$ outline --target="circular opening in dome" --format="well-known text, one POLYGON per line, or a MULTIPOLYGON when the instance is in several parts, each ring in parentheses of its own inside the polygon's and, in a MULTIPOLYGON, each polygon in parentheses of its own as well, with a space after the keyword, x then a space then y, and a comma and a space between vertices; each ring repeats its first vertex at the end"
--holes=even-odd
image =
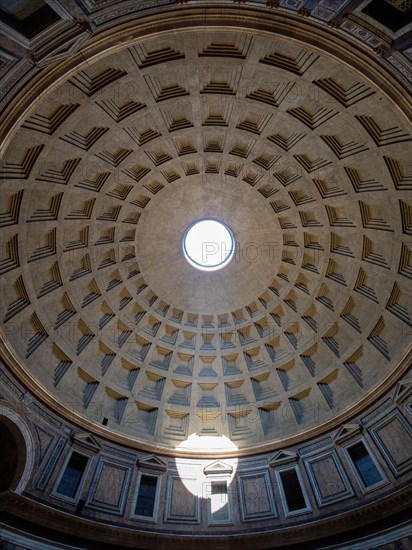
POLYGON ((235 242, 233 234, 229 228, 223 223, 219 221, 211 219, 205 219, 194 223, 186 230, 183 239, 183 249, 186 260, 195 268, 206 271, 212 271, 220 269, 227 265, 231 260, 234 254, 235 248, 235 242))

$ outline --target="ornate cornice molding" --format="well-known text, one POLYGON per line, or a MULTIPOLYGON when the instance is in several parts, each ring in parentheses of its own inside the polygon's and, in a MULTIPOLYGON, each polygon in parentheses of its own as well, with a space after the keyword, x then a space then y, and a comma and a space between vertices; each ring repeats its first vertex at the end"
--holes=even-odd
POLYGON ((230 550, 238 548, 241 536, 242 543, 255 548, 282 547, 286 544, 296 544, 344 533, 372 522, 378 518, 382 520, 407 509, 410 505, 412 494, 412 488, 406 487, 375 502, 366 504, 353 510, 349 510, 311 522, 291 526, 265 530, 258 528, 245 533, 238 531, 235 536, 229 537, 225 534, 218 536, 205 533, 195 536, 190 532, 177 532, 172 535, 158 532, 154 529, 148 530, 133 529, 116 524, 104 523, 80 517, 55 509, 22 495, 11 492, 0 494, 0 511, 7 510, 8 514, 29 522, 35 517, 39 525, 67 534, 75 533, 78 537, 108 544, 118 544, 120 539, 124 548, 135 547, 137 539, 141 548, 158 548, 160 544, 167 544, 167 548, 192 549, 206 549, 213 545, 217 548, 224 548, 230 550))

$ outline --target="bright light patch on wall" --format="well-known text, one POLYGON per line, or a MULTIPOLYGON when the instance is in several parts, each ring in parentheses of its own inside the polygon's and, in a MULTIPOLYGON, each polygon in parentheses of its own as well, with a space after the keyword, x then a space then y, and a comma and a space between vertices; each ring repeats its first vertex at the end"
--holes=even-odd
MULTIPOLYGON (((211 464, 216 462, 216 458, 205 459, 194 463, 193 459, 176 458, 175 463, 179 476, 187 491, 200 499, 211 499, 212 509, 216 512, 224 508, 227 504, 227 500, 214 494, 212 484, 217 480, 226 483, 228 488, 234 477, 237 469, 238 459, 234 458, 225 457, 220 460, 233 469, 230 474, 219 475, 219 467, 216 472, 209 475, 205 475, 204 468, 211 464)), ((227 436, 200 436, 194 433, 184 441, 179 444, 177 450, 187 450, 210 454, 215 456, 224 456, 225 452, 230 451, 234 451, 238 448, 227 436)))
POLYGON ((237 446, 227 437, 223 435, 221 436, 200 436, 194 433, 185 440, 179 444, 177 448, 183 450, 201 451, 199 452, 207 451, 211 453, 236 450, 237 446))
POLYGON ((235 242, 234 237, 230 229, 224 223, 211 219, 205 219, 194 223, 186 230, 183 239, 183 250, 186 260, 195 268, 206 271, 213 271, 218 270, 226 266, 232 260, 235 250, 235 242))

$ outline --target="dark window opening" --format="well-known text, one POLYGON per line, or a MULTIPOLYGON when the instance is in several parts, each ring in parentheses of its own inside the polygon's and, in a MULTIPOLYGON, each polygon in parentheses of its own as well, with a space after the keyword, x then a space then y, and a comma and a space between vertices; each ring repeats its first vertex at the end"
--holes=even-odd
POLYGON ((365 446, 361 441, 355 445, 349 448, 348 451, 350 457, 365 487, 369 487, 377 483, 383 479, 380 473, 368 452, 365 446))
POLYGON ((412 21, 412 11, 410 8, 407 12, 403 12, 393 6, 384 0, 373 0, 361 11, 385 26, 390 30, 395 32, 407 25, 412 21))
POLYGON ((0 424, 0 438, 2 450, 0 454, 0 491, 5 491, 12 488, 16 475, 18 460, 18 448, 17 443, 13 434, 6 425, 0 424))
POLYGON ((66 467, 57 489, 57 493, 70 498, 74 498, 79 487, 89 459, 86 456, 73 452, 66 467))
POLYGON ((158 478, 152 476, 142 475, 140 481, 139 489, 138 494, 135 512, 136 515, 147 517, 153 517, 154 513, 157 484, 158 478))
POLYGON ((213 482, 211 488, 211 508, 213 519, 216 521, 227 521, 229 517, 228 495, 227 484, 226 482, 213 482))
POLYGON ((216 483, 212 483, 212 488, 211 486, 212 494, 213 495, 227 495, 227 486, 226 482, 214 482, 216 483))
POLYGON ((305 499, 303 494, 298 476, 294 469, 280 473, 281 480, 289 511, 291 512, 303 509, 307 507, 305 499))
POLYGON ((3 2, 0 9, 0 17, 4 22, 27 38, 31 38, 38 34, 45 29, 60 19, 56 12, 52 9, 42 0, 32 0, 29 2, 21 0, 14 0, 11 2, 3 2))

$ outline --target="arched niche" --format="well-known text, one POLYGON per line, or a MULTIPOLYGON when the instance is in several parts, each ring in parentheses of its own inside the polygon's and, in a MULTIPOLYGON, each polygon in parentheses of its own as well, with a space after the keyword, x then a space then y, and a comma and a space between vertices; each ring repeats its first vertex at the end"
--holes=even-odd
POLYGON ((0 492, 4 491, 11 490, 17 493, 22 493, 29 479, 32 472, 34 461, 34 446, 32 436, 27 425, 16 412, 10 409, 3 407, 0 413, 0 440, 1 444, 0 463, 0 470, 2 474, 0 477, 0 492))

